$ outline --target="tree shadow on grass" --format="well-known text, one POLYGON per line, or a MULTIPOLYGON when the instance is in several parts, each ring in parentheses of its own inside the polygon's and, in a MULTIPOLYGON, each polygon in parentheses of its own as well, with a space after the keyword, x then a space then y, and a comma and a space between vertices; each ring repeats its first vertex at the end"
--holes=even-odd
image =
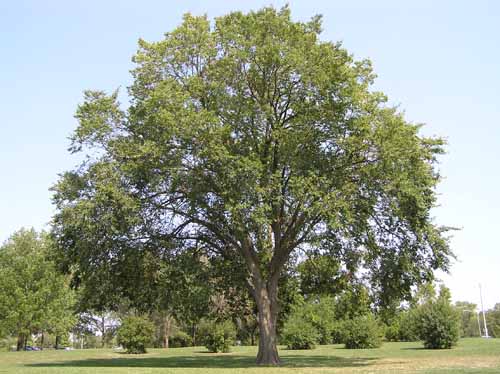
MULTIPOLYGON (((177 368, 240 368, 259 367, 255 362, 255 358, 251 356, 235 355, 218 355, 203 357, 201 356, 184 356, 140 357, 78 360, 29 364, 25 366, 42 368, 58 367, 110 367, 177 368)), ((282 363, 281 367, 322 367, 341 368, 364 367, 369 365, 378 358, 373 357, 365 358, 349 358, 334 356, 319 356, 287 355, 282 358, 282 363)))

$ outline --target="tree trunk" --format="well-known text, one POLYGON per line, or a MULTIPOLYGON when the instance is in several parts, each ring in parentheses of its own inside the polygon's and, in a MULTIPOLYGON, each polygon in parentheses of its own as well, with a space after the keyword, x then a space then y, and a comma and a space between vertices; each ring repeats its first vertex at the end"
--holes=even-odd
POLYGON ((41 335, 41 341, 40 346, 41 350, 43 350, 44 344, 44 333, 42 330, 41 335))
POLYGON ((105 337, 106 331, 105 320, 105 316, 103 315, 100 322, 100 328, 102 336, 101 347, 102 348, 106 348, 106 335, 105 337))
POLYGON ((60 336, 58 335, 56 335, 55 344, 55 348, 56 350, 59 349, 60 340, 60 336))
POLYGON ((163 348, 168 349, 169 347, 169 339, 171 328, 171 316, 169 316, 167 315, 164 319, 164 323, 163 328, 164 326, 163 337, 163 348))
POLYGON ((266 285, 255 290, 255 297, 258 308, 259 335, 259 345, 257 357, 257 364, 262 365, 280 365, 280 360, 277 348, 277 342, 276 325, 278 312, 277 291, 277 281, 269 281, 266 288, 266 285))
POLYGON ((24 342, 25 340, 23 335, 19 333, 17 341, 17 345, 16 349, 17 351, 21 351, 22 350, 24 346, 24 342))
POLYGON ((193 323, 192 328, 192 346, 196 346, 196 325, 197 324, 193 323))

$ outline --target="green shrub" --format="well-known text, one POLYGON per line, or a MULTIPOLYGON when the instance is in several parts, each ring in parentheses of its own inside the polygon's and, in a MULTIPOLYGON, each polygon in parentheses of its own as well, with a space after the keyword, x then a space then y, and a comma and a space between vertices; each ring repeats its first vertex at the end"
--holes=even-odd
POLYGON ((321 345, 332 344, 332 334, 335 327, 335 308, 334 299, 324 295, 323 297, 314 299, 306 303, 299 309, 301 314, 303 314, 305 319, 311 323, 318 332, 318 343, 321 345))
POLYGON ((400 341, 400 323, 399 319, 394 319, 390 324, 385 327, 385 331, 384 335, 386 340, 392 342, 396 342, 400 341))
POLYGON ((439 299, 436 301, 431 301, 420 307, 418 327, 419 327, 420 337, 424 342, 424 347, 431 349, 448 349, 457 344, 460 334, 460 313, 446 300, 439 299))
MULTIPOLYGON (((323 345, 332 343, 332 333, 336 324, 335 317, 335 303, 334 299, 328 296, 310 296, 309 300, 305 301, 303 299, 298 301, 292 308, 292 312, 289 317, 290 321, 287 327, 288 331, 295 333, 302 334, 302 331, 293 331, 296 329, 291 325, 291 321, 294 320, 296 325, 302 326, 313 327, 308 333, 310 339, 314 334, 314 344, 309 338, 309 343, 304 343, 304 346, 319 344, 323 345)), ((282 338, 284 337, 282 333, 282 338)))
POLYGON ((373 348, 381 347, 383 331, 380 326, 373 316, 370 313, 369 315, 361 316, 348 320, 343 324, 344 330, 344 335, 343 340, 346 348, 350 349, 373 348))
POLYGON ((230 348, 234 343, 236 335, 236 330, 233 323, 229 320, 221 322, 209 321, 204 321, 200 324, 199 329, 200 335, 202 335, 205 347, 211 352, 215 353, 220 352, 226 353, 230 352, 230 348))
POLYGON ((331 330, 332 342, 334 344, 340 344, 344 342, 345 338, 345 327, 344 325, 345 321, 341 320, 337 321, 335 321, 332 325, 332 332, 331 330))
POLYGON ((419 339, 418 313, 418 310, 410 309, 410 310, 403 312, 401 318, 399 325, 400 325, 399 336, 399 341, 408 341, 406 342, 414 341, 418 341, 419 339))
POLYGON ((118 330, 118 344, 122 345, 127 351, 127 353, 137 354, 146 353, 146 346, 150 344, 153 338, 154 330, 154 324, 147 319, 143 317, 129 316, 124 319, 118 330))
POLYGON ((281 336, 281 343, 286 345, 288 349, 298 350, 301 349, 314 349, 320 337, 319 333, 312 323, 301 314, 296 312, 289 317, 289 318, 285 324, 281 336))
POLYGON ((183 347, 187 347, 192 345, 192 340, 191 336, 186 333, 182 331, 179 331, 173 335, 170 339, 170 347, 175 348, 183 347))
POLYGON ((392 320, 385 330, 385 337, 387 341, 415 341, 419 340, 417 310, 413 309, 414 310, 407 310, 398 312, 397 316, 392 320))

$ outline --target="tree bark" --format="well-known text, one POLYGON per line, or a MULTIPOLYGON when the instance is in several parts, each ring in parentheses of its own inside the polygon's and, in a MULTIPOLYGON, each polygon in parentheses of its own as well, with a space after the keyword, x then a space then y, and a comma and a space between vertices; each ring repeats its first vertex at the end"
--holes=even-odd
POLYGON ((259 345, 257 357, 257 364, 262 365, 279 365, 281 361, 278 354, 277 345, 276 325, 278 312, 277 290, 277 281, 270 280, 266 285, 258 287, 255 291, 255 297, 258 308, 259 336, 259 345))

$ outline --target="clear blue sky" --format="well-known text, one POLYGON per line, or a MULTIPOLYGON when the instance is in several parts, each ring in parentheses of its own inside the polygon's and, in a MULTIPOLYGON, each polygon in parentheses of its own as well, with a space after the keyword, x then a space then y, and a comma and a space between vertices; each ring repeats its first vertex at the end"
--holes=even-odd
MULTIPOLYGON (((478 282, 482 283, 488 308, 500 300, 500 245, 498 240, 500 201, 500 1, 325 1, 289 1, 294 19, 305 20, 318 13, 324 15, 323 40, 340 40, 358 58, 371 58, 378 76, 376 87, 388 94, 392 102, 404 109, 409 120, 427 124, 424 133, 446 136, 449 141, 448 154, 442 158, 440 169, 445 178, 440 187, 440 206, 433 211, 438 223, 464 228, 453 235, 452 246, 458 257, 450 275, 442 277, 451 289, 455 300, 478 301, 478 282)), ((67 153, 68 137, 76 125, 73 114, 84 89, 102 89, 110 91, 130 83, 131 57, 135 51, 137 39, 156 40, 179 23, 183 13, 208 14, 211 18, 234 10, 257 9, 264 5, 282 6, 283 1, 99 1, 33 1, 0 1, 0 241, 4 240, 15 230, 23 226, 45 227, 53 212, 48 189, 56 181, 58 173, 73 167, 78 162, 67 153)))

